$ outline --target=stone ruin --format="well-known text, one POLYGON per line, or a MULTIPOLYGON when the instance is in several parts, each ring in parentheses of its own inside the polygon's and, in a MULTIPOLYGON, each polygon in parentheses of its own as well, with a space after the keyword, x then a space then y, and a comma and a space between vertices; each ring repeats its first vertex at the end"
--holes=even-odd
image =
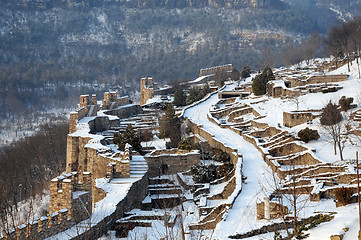
POLYGON ((232 64, 228 64, 224 65, 218 66, 202 69, 200 69, 200 73, 199 76, 201 77, 203 76, 215 74, 217 71, 221 71, 223 70, 227 72, 233 71, 232 70, 232 64))
MULTIPOLYGON (((280 191, 283 193, 291 193, 294 186, 298 194, 309 194, 312 201, 318 201, 322 198, 335 198, 335 189, 341 185, 353 188, 356 178, 356 174, 343 165, 339 166, 321 162, 314 153, 316 151, 304 145, 291 133, 276 127, 272 127, 265 123, 258 122, 258 120, 264 117, 257 112, 252 106, 255 102, 249 105, 243 104, 236 101, 237 98, 225 98, 216 103, 208 115, 208 119, 222 127, 226 127, 237 133, 242 135, 245 140, 253 144, 261 153, 265 161, 284 183, 280 191), (289 177, 297 178, 295 182, 291 181, 289 177)), ((284 113, 284 124, 288 127, 292 127, 306 122, 320 116, 320 111, 313 110, 307 111, 297 111, 284 113)), ((257 206, 259 218, 263 218, 264 206, 264 201, 257 206)), ((353 115, 353 119, 358 120, 359 112, 355 111, 353 115)), ((279 206, 271 201, 274 207, 279 206)))
POLYGON ((317 75, 308 77, 304 79, 296 74, 299 72, 292 72, 295 76, 287 76, 281 75, 276 73, 276 80, 268 82, 266 87, 266 91, 268 95, 276 98, 283 97, 296 97, 300 95, 308 92, 309 93, 324 92, 324 93, 337 91, 342 88, 334 82, 346 81, 349 75, 317 75))

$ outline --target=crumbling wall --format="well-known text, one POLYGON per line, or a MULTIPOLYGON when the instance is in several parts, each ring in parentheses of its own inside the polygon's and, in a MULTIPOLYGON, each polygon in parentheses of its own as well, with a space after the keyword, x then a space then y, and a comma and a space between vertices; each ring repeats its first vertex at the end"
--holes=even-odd
POLYGON ((161 151, 155 151, 145 156, 149 168, 148 170, 150 177, 158 176, 164 174, 175 174, 179 172, 189 171, 192 166, 200 162, 200 155, 199 151, 185 151, 175 152, 171 150, 163 150, 161 151))
MULTIPOLYGON (((278 218, 284 216, 288 214, 288 209, 285 205, 284 207, 283 205, 273 201, 269 201, 270 207, 269 212, 270 210, 270 219, 273 219, 278 218)), ((258 202, 256 207, 257 209, 257 220, 260 220, 265 219, 265 203, 264 201, 262 202, 258 202)))
POLYGON ((215 74, 216 71, 223 71, 221 70, 228 71, 232 71, 232 64, 228 64, 224 65, 218 66, 202 69, 200 69, 200 73, 199 75, 200 77, 203 76, 214 74, 215 74))
POLYGON ((143 113, 142 109, 139 105, 135 104, 131 104, 129 105, 121 106, 117 108, 110 110, 106 111, 105 114, 109 115, 116 116, 119 118, 127 118, 134 115, 138 114, 143 113))
POLYGON ((225 143, 221 142, 214 138, 214 135, 213 135, 202 128, 202 126, 194 123, 187 118, 186 119, 186 123, 187 125, 192 131, 196 136, 198 135, 205 140, 206 140, 209 145, 214 148, 219 149, 229 154, 230 156, 230 160, 234 166, 236 166, 238 161, 238 153, 237 149, 234 149, 223 144, 225 143))

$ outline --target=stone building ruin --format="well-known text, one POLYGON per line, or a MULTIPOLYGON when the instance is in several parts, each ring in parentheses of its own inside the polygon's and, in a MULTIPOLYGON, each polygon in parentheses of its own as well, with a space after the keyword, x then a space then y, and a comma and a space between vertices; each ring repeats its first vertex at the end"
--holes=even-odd
POLYGON ((199 77, 210 75, 212 75, 216 73, 218 71, 224 71, 228 72, 232 71, 232 64, 228 64, 224 65, 218 66, 208 68, 200 69, 200 72, 199 77))

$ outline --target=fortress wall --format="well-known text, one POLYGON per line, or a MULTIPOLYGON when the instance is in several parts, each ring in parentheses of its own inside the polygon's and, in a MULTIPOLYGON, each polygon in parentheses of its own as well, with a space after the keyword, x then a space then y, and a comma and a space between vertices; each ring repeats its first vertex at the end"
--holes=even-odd
POLYGON ((24 224, 20 226, 15 228, 15 230, 8 234, 5 233, 1 240, 14 239, 29 239, 33 240, 44 239, 50 237, 59 233, 70 227, 76 225, 72 219, 68 219, 68 209, 62 209, 62 210, 53 214, 46 216, 44 216, 34 221, 27 224, 24 224))
POLYGON ((148 192, 148 174, 145 174, 141 179, 133 183, 128 192, 126 196, 117 204, 116 209, 112 214, 106 217, 102 220, 83 233, 73 237, 69 237, 69 239, 80 240, 96 239, 102 236, 109 231, 109 228, 114 224, 117 219, 125 217, 123 213, 131 210, 135 208, 141 208, 141 201, 147 196, 148 192))
POLYGON ((191 128, 193 133, 198 135, 206 140, 211 147, 219 149, 229 154, 231 159, 230 161, 235 165, 237 164, 238 160, 238 154, 237 149, 234 149, 224 145, 223 143, 215 139, 213 135, 202 128, 202 125, 199 125, 194 123, 186 117, 186 122, 187 126, 191 128))
POLYGON ((283 124, 285 127, 289 127, 291 128, 295 126, 300 125, 307 122, 308 120, 312 120, 319 116, 318 115, 311 112, 304 112, 298 111, 300 112, 294 111, 296 112, 283 112, 283 124))
POLYGON ((84 177, 82 183, 79 182, 78 173, 69 173, 53 179, 50 183, 50 198, 49 215, 40 218, 34 221, 22 225, 18 227, 12 232, 8 234, 4 234, 4 237, 0 240, 11 239, 35 239, 33 240, 44 239, 55 235, 73 226, 77 223, 90 217, 92 208, 91 199, 91 173, 83 173, 84 177))
MULTIPOLYGON (((270 218, 273 219, 281 217, 283 212, 284 216, 288 214, 288 208, 278 203, 273 201, 269 201, 270 206, 269 210, 270 212, 270 218)), ((265 219, 265 203, 264 201, 262 202, 257 203, 257 220, 260 220, 265 219)))
POLYGON ((225 65, 224 65, 213 67, 202 69, 200 69, 200 75, 199 73, 200 78, 202 76, 208 75, 215 74, 216 71, 223 71, 221 70, 228 71, 232 71, 232 64, 227 64, 225 65))
MULTIPOLYGON (((130 211, 131 209, 140 208, 141 202, 146 196, 148 193, 148 176, 146 173, 141 179, 133 183, 125 197, 117 204, 116 209, 112 214, 106 217, 101 221, 94 225, 78 236, 69 236, 68 239, 81 240, 96 239, 104 235, 114 223, 118 219, 124 217, 124 212, 130 211)), ((35 239, 33 240, 45 239, 60 233, 67 229, 76 225, 73 219, 69 219, 68 209, 64 209, 47 216, 42 217, 35 221, 26 225, 19 226, 11 233, 9 235, 5 234, 3 238, 0 237, 0 240, 13 239, 35 239)), ((79 204, 84 205, 80 201, 74 200, 75 204, 79 204)), ((81 195, 82 201, 86 201, 85 195, 81 195)), ((87 212, 78 213, 87 217, 87 212)), ((80 206, 73 205, 78 208, 82 207, 80 206)))
POLYGON ((348 79, 348 75, 342 74, 340 75, 331 75, 317 76, 313 76, 308 79, 307 80, 307 84, 313 84, 324 83, 337 82, 346 81, 348 79))
POLYGON ((179 172, 182 172, 190 170, 192 166, 200 162, 200 153, 196 151, 192 151, 183 153, 171 154, 173 153, 167 153, 167 151, 163 151, 158 154, 154 152, 144 157, 147 161, 149 169, 148 170, 149 176, 152 177, 159 176, 160 174, 175 174, 179 172), (162 164, 167 166, 166 172, 162 173, 162 164))
POLYGON ((67 151, 66 168, 66 172, 81 171, 88 171, 87 168, 87 161, 86 159, 87 155, 86 151, 85 146, 91 139, 90 137, 83 137, 68 135, 67 138, 67 151))
POLYGON ((108 115, 116 116, 121 119, 123 118, 127 118, 133 115, 140 114, 144 112, 140 106, 141 105, 132 104, 134 105, 124 106, 126 107, 121 107, 111 110, 106 111, 105 114, 108 115))

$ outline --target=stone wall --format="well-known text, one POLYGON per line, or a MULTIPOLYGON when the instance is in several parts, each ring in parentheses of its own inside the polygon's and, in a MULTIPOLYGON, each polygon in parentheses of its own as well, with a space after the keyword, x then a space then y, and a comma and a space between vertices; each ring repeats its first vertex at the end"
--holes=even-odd
POLYGON ((169 175, 170 174, 175 174, 181 172, 188 171, 194 165, 200 163, 200 155, 199 151, 171 150, 157 150, 145 156, 149 168, 148 170, 150 177, 153 177, 165 174, 169 175))
MULTIPOLYGON (((268 225, 266 225, 258 229, 255 229, 248 232, 229 236, 229 238, 236 239, 243 239, 252 237, 258 235, 282 230, 286 227, 289 229, 293 227, 293 222, 291 221, 286 221, 288 222, 283 222, 275 223, 268 225)), ((324 216, 323 214, 317 214, 317 215, 309 217, 309 218, 302 219, 297 221, 299 226, 304 224, 307 223, 311 222, 324 216)))
POLYGON ((159 89, 158 88, 157 85, 153 83, 153 78, 150 77, 146 78, 141 78, 140 85, 140 104, 141 106, 145 104, 146 104, 147 100, 153 98, 154 94, 154 91, 159 89))
POLYGON ((236 183, 236 176, 235 178, 234 173, 233 171, 233 176, 228 182, 221 193, 214 195, 209 198, 210 200, 225 199, 226 199, 234 192, 236 183))
POLYGON ((192 230, 200 230, 211 229, 215 229, 216 225, 222 220, 223 220, 223 216, 228 210, 231 206, 231 204, 222 204, 213 208, 210 213, 205 216, 199 223, 189 225, 189 229, 192 230))
POLYGON ((44 216, 34 221, 27 224, 24 224, 20 226, 15 228, 15 230, 10 233, 4 233, 3 237, 0 236, 0 240, 14 239, 19 240, 28 239, 35 240, 44 239, 50 237, 59 233, 70 227, 75 225, 74 221, 68 218, 68 209, 63 209, 58 212, 56 212, 47 216, 44 216))
POLYGON ((312 76, 306 79, 306 76, 294 78, 295 77, 285 77, 285 76, 281 77, 281 80, 272 81, 268 82, 266 87, 266 91, 270 96, 275 97, 295 97, 301 94, 301 90, 307 90, 311 93, 320 92, 329 87, 337 89, 337 85, 332 83, 344 81, 348 80, 348 75, 319 75, 317 76, 312 76), (285 78, 288 80, 283 80, 285 78))
POLYGON ((312 76, 306 80, 301 80, 295 79, 291 80, 291 87, 304 86, 302 85, 311 84, 330 83, 337 82, 345 81, 347 80, 349 75, 341 74, 339 75, 324 75, 312 76))
POLYGON ((4 238, 0 238, 1 240, 10 239, 15 239, 19 240, 26 239, 44 239, 55 235, 90 217, 92 209, 91 178, 91 173, 83 173, 83 183, 79 182, 79 174, 74 172, 60 176, 51 180, 50 185, 50 199, 49 214, 48 216, 44 216, 36 220, 20 226, 10 233, 8 234, 4 234, 4 238))
POLYGON ((197 138, 197 135, 206 140, 209 145, 213 148, 220 149, 230 155, 230 160, 234 166, 236 166, 238 161, 238 153, 237 149, 234 149, 223 144, 225 143, 221 142, 214 138, 214 135, 213 135, 202 128, 202 126, 194 123, 187 118, 186 119, 186 123, 189 128, 191 128, 192 131, 195 135, 197 138))
POLYGON ((250 95, 250 92, 240 91, 223 91, 218 93, 218 98, 220 99, 224 99, 237 97, 244 98, 250 95))
POLYGON ((142 109, 139 105, 135 104, 131 104, 133 105, 129 105, 121 106, 119 107, 105 112, 105 114, 110 115, 116 116, 120 118, 127 118, 133 115, 143 113, 142 109))
POLYGON ((291 142, 285 144, 279 145, 268 150, 270 155, 273 157, 285 156, 288 155, 301 152, 308 150, 309 149, 305 147, 295 143, 296 142, 291 142))
MULTIPOLYGON (((277 218, 284 216, 288 214, 288 208, 278 203, 273 201, 269 201, 270 206, 269 207, 270 219, 274 219, 277 218)), ((267 219, 265 217, 265 202, 263 201, 264 202, 259 202, 256 207, 257 209, 257 220, 267 219)))
POLYGON ((215 74, 216 71, 223 71, 221 70, 228 71, 232 71, 232 64, 227 64, 225 65, 224 65, 213 67, 202 69, 200 69, 200 75, 199 75, 200 77, 203 76, 214 74, 215 74))
POLYGON ((99 238, 108 232, 110 228, 114 225, 115 221, 119 219, 124 217, 124 213, 129 211, 135 208, 141 208, 141 203, 144 198, 148 195, 148 174, 145 174, 141 179, 133 183, 129 190, 127 194, 116 206, 116 210, 110 215, 106 217, 102 220, 96 224, 94 224, 91 228, 77 236, 72 236, 68 239, 81 240, 95 239, 99 238))
POLYGON ((285 127, 289 127, 291 128, 298 125, 305 123, 310 120, 312 120, 320 116, 321 113, 320 110, 309 110, 307 111, 297 111, 287 112, 283 112, 283 124, 285 127))
POLYGON ((58 177, 51 180, 50 185, 50 198, 49 213, 51 214, 59 211, 62 209, 68 209, 68 219, 73 219, 77 223, 85 219, 90 217, 91 213, 92 205, 92 180, 91 173, 87 172, 83 172, 81 175, 82 182, 80 182, 78 173, 72 172, 58 177))

